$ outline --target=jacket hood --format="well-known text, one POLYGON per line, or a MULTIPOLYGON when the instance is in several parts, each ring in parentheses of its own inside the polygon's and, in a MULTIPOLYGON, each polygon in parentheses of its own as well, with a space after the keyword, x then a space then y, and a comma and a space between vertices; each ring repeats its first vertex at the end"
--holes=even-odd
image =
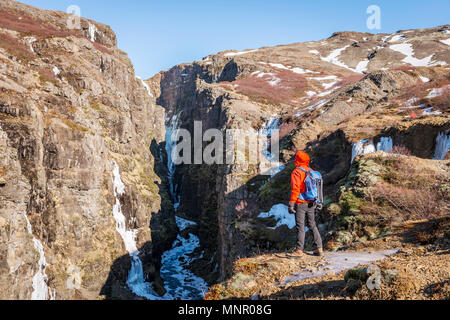
POLYGON ((295 164, 296 168, 301 167, 309 167, 310 161, 311 160, 309 155, 306 153, 302 151, 298 151, 295 157, 295 164))

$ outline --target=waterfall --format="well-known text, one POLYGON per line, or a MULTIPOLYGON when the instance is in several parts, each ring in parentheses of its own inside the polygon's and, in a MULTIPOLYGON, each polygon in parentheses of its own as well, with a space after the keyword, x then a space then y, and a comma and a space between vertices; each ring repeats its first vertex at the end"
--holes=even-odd
POLYGON ((262 151, 264 157, 261 163, 261 171, 265 174, 269 175, 272 177, 282 171, 286 166, 281 163, 276 159, 276 155, 272 153, 270 149, 271 145, 270 141, 275 130, 279 130, 279 126, 280 120, 278 117, 274 116, 269 119, 259 131, 258 134, 259 137, 264 137, 266 140, 264 147, 262 151))
POLYGON ((392 153, 393 149, 393 139, 390 137, 382 137, 380 141, 377 145, 377 151, 383 151, 387 153, 392 153))
POLYGON ((436 145, 435 154, 433 159, 436 160, 443 160, 445 159, 448 152, 448 149, 450 149, 450 130, 445 131, 447 132, 443 132, 439 133, 436 139, 436 145))
POLYGON ((177 210, 180 202, 179 195, 176 194, 176 185, 174 185, 174 176, 176 168, 175 162, 173 156, 173 152, 175 148, 177 142, 176 135, 176 131, 178 130, 180 123, 180 119, 179 121, 180 114, 176 114, 171 118, 166 127, 166 134, 165 138, 166 142, 165 147, 167 155, 168 160, 167 161, 167 166, 169 171, 168 180, 169 180, 170 194, 172 195, 175 207, 177 210))
POLYGON ((375 146, 373 142, 368 139, 363 140, 359 141, 355 144, 353 144, 352 151, 352 156, 351 163, 353 163, 356 157, 364 154, 368 154, 373 153, 377 151, 383 151, 387 153, 392 153, 393 147, 393 139, 390 137, 382 137, 376 147, 375 146))
POLYGON ((50 289, 47 284, 48 278, 46 274, 46 270, 47 264, 44 252, 44 248, 41 242, 33 235, 32 228, 31 224, 25 212, 24 215, 27 225, 27 230, 29 234, 33 237, 33 243, 35 248, 39 254, 38 269, 37 273, 33 276, 32 282, 33 290, 31 300, 55 300, 55 292, 50 289))
POLYGON ((122 237, 125 247, 131 258, 131 268, 128 275, 127 284, 131 291, 138 296, 153 300, 156 299, 161 299, 154 291, 150 283, 145 282, 142 262, 139 257, 140 253, 137 248, 137 244, 135 239, 137 235, 138 230, 127 230, 126 225, 126 219, 122 211, 119 197, 125 194, 125 186, 122 181, 119 167, 116 162, 114 162, 113 179, 115 203, 113 207, 113 215, 116 222, 116 230, 122 237))
POLYGON ((353 145, 352 152, 352 158, 351 162, 353 163, 356 157, 365 154, 376 152, 376 149, 373 143, 366 139, 367 140, 362 140, 353 145))
MULTIPOLYGON (((171 249, 163 253, 161 262, 162 266, 160 271, 162 279, 164 280, 167 293, 164 297, 172 299, 202 299, 208 288, 207 283, 201 278, 193 274, 188 268, 191 262, 195 260, 192 256, 194 252, 200 245, 200 241, 198 237, 189 232, 187 239, 179 234, 171 249)), ((166 145, 165 147, 168 159, 167 164, 169 173, 168 177, 171 195, 174 201, 174 208, 177 214, 180 202, 180 193, 174 182, 174 177, 176 169, 174 150, 177 142, 177 136, 176 132, 179 128, 180 124, 180 114, 176 114, 171 119, 167 119, 166 134, 166 145)), ((181 232, 191 226, 196 226, 195 222, 176 216, 176 224, 181 232)))

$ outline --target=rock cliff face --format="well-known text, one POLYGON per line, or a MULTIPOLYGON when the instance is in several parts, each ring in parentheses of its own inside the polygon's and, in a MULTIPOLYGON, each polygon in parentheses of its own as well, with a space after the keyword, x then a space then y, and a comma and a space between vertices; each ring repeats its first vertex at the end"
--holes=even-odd
MULTIPOLYGON (((449 71, 450 53, 448 41, 449 26, 428 29, 399 31, 395 34, 366 34, 354 32, 339 32, 322 41, 295 44, 241 51, 227 51, 205 57, 202 61, 179 65, 146 81, 158 97, 157 103, 173 114, 181 114, 180 126, 193 132, 193 120, 202 120, 204 129, 215 128, 223 130, 242 128, 260 129, 271 119, 279 119, 282 159, 288 166, 271 179, 262 176, 258 166, 220 165, 212 167, 189 165, 180 166, 177 170, 182 197, 180 211, 196 221, 208 220, 199 226, 203 245, 214 260, 205 259, 204 263, 218 264, 217 279, 225 279, 232 274, 232 266, 235 259, 266 249, 285 249, 293 246, 293 232, 284 226, 285 230, 270 231, 258 215, 278 203, 286 203, 289 199, 289 176, 293 166, 291 159, 295 150, 306 149, 312 154, 314 165, 324 173, 327 193, 327 206, 338 199, 339 193, 339 181, 345 178, 355 157, 376 148, 378 144, 385 151, 407 152, 413 155, 431 159, 435 155, 438 134, 448 134, 449 125, 448 110, 449 71), (217 237, 217 252, 211 241, 217 237)), ((329 213, 325 210, 319 218, 324 236, 333 229, 329 213)))
POLYGON ((156 106, 154 98, 141 80, 136 77, 131 63, 126 54, 117 48, 116 37, 109 27, 86 19, 81 19, 81 29, 69 30, 65 24, 69 16, 64 13, 40 10, 11 1, 2 1, 0 5, 0 205, 0 259, 1 299, 28 299, 32 297, 64 299, 96 299, 102 295, 108 297, 132 297, 131 292, 121 292, 130 267, 130 260, 113 215, 113 207, 116 203, 113 181, 113 170, 116 162, 126 189, 119 199, 127 230, 136 230, 136 241, 142 257, 145 273, 152 279, 158 279, 159 257, 164 249, 169 247, 175 234, 173 211, 163 202, 168 201, 165 174, 157 175, 157 168, 162 167, 159 155, 151 153, 150 146, 163 143, 165 134, 164 109, 156 106))

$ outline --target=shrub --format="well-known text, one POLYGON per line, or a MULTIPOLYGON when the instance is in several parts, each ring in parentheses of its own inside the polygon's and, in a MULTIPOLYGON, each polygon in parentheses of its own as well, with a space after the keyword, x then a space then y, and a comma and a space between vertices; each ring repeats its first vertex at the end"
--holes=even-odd
POLYGON ((394 146, 392 149, 392 153, 394 154, 398 154, 407 156, 411 156, 412 155, 410 151, 404 146, 394 146))
POLYGON ((376 186, 374 191, 377 203, 384 202, 393 208, 396 212, 401 213, 402 220, 415 219, 426 219, 438 217, 442 216, 442 210, 445 206, 439 198, 439 189, 435 186, 428 189, 415 189, 383 183, 376 186))
POLYGON ((383 177, 385 182, 376 183, 378 184, 372 187, 370 201, 372 204, 384 207, 391 207, 402 220, 415 219, 426 219, 439 217, 445 214, 448 206, 448 190, 446 189, 448 185, 448 180, 446 177, 438 176, 431 171, 422 169, 418 169, 411 163, 405 159, 396 161, 384 166, 387 170, 383 177))

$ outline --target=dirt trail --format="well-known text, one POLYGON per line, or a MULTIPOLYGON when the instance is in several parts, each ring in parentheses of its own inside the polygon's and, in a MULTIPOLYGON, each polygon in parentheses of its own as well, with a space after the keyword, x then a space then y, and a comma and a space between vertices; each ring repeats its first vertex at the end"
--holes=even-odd
POLYGON ((342 271, 354 268, 360 265, 364 265, 373 262, 382 260, 393 254, 397 253, 398 249, 392 250, 374 252, 342 252, 326 253, 323 262, 319 264, 318 268, 302 270, 293 274, 292 276, 288 277, 283 281, 283 285, 286 285, 292 282, 313 278, 321 277, 331 273, 338 273, 342 271))

